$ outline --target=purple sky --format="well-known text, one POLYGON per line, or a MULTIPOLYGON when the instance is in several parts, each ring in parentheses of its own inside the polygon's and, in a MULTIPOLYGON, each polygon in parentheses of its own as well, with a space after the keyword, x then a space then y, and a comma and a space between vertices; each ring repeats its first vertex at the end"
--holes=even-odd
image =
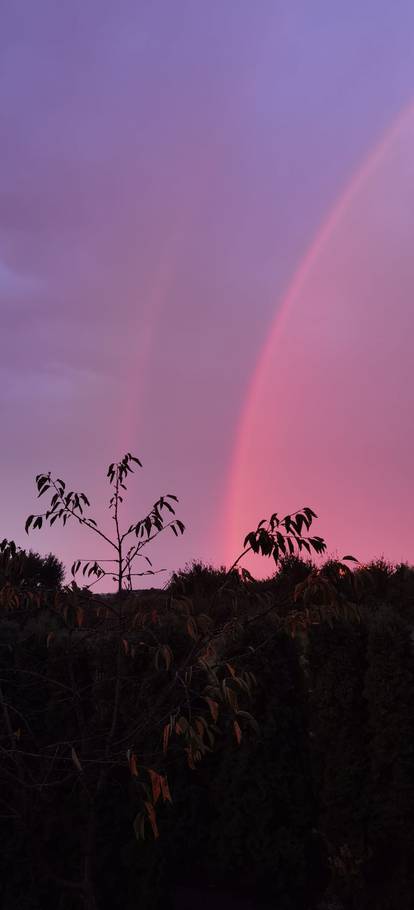
POLYGON ((140 456, 145 468, 132 483, 125 521, 139 517, 161 492, 177 492, 187 533, 179 542, 171 534, 153 550, 154 560, 171 570, 196 556, 217 562, 229 560, 244 532, 267 512, 310 504, 321 517, 317 533, 327 536, 330 549, 344 546, 364 559, 383 553, 412 560, 409 471, 413 442, 411 378, 401 368, 402 357, 409 358, 414 282, 411 252, 414 134, 409 128, 355 201, 354 222, 338 226, 290 313, 285 341, 276 338, 266 361, 267 391, 255 390, 255 414, 246 425, 247 394, 277 313, 306 254, 348 184, 414 96, 414 9, 410 0, 336 3, 302 0, 162 0, 2 1, 0 13, 0 197, 0 276, 3 535, 43 552, 53 549, 63 560, 108 555, 76 527, 24 535, 24 519, 36 508, 34 474, 49 469, 96 501, 95 518, 105 517, 107 464, 129 450, 140 456), (362 424, 360 388, 364 350, 383 352, 368 399, 373 442, 381 416, 382 489, 376 474, 376 497, 386 510, 380 536, 363 481, 373 473, 358 439, 362 424), (364 534, 355 536, 350 515, 343 522, 339 482, 325 472, 288 470, 290 444, 297 446, 297 428, 306 421, 302 458, 329 451, 330 466, 341 451, 341 476, 347 471, 346 501, 364 516, 364 534), (311 355, 309 328, 313 314, 329 311, 329 349, 333 365, 351 363, 345 379, 354 408, 323 421, 309 422, 309 391, 315 413, 328 406, 325 391, 344 393, 344 372, 330 368, 325 337, 315 334, 311 355), (294 383, 274 366, 296 346, 302 357, 302 381, 294 383), (363 290, 379 258, 387 274, 376 278, 369 301, 363 290), (241 415, 249 442, 239 454, 241 415), (353 432, 327 434, 346 420, 353 432), (347 330, 364 311, 357 335, 347 330))

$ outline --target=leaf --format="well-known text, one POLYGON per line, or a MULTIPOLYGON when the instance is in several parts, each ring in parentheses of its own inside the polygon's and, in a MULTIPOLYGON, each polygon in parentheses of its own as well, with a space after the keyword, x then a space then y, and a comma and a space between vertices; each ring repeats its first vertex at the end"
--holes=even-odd
POLYGON ((304 522, 304 518, 302 514, 300 512, 295 515, 295 524, 296 526, 297 532, 300 536, 302 530, 302 526, 304 522))
POLYGON ((342 561, 352 561, 358 563, 360 561, 351 555, 347 555, 342 557, 342 561))
POLYGON ((242 732, 240 727, 237 721, 235 720, 233 724, 235 734, 237 742, 240 746, 242 736, 242 732))
POLYGON ((230 688, 226 686, 226 682, 224 679, 223 684, 223 689, 225 697, 228 702, 233 710, 237 711, 238 707, 238 702, 236 693, 230 688))
POLYGON ((168 670, 170 669, 173 657, 172 652, 170 647, 166 645, 165 645, 161 647, 161 652, 164 658, 166 669, 168 670))
POLYGON ((195 770, 195 764, 194 759, 193 752, 191 747, 187 747, 185 750, 187 754, 187 757, 188 765, 190 769, 195 770))
POLYGON ((168 802, 172 803, 172 800, 169 788, 168 782, 166 777, 160 776, 161 786, 161 790, 164 801, 168 801, 168 802))
POLYGON ((291 522, 291 516, 289 515, 287 515, 283 518, 282 523, 282 524, 287 532, 288 533, 290 532, 291 522))
POLYGON ((278 531, 276 534, 276 537, 278 544, 279 547, 285 555, 286 552, 286 548, 284 536, 278 531))
POLYGON ((137 777, 139 773, 138 771, 136 757, 135 753, 132 753, 129 759, 129 764, 131 775, 137 777))
POLYGON ((84 620, 84 611, 79 605, 76 609, 76 620, 78 627, 82 627, 84 620))
POLYGON ((80 762, 76 752, 74 748, 72 746, 71 751, 71 755, 73 762, 80 773, 83 773, 83 769, 80 762))
POLYGON ((195 619, 194 618, 190 616, 187 621, 187 629, 188 633, 193 640, 197 640, 198 636, 198 631, 195 619))
POLYGON ((30 515, 27 519, 25 525, 25 530, 27 534, 28 532, 28 530, 35 516, 34 515, 30 515))
POLYGON ((209 697, 210 696, 204 696, 204 699, 207 703, 209 707, 212 718, 215 722, 217 721, 218 717, 219 710, 219 706, 217 702, 209 697))
POLYGON ((154 838, 158 838, 159 836, 156 819, 156 815, 154 807, 149 801, 144 803, 146 809, 149 820, 154 834, 154 838))
POLYGON ((179 734, 184 733, 187 731, 189 725, 187 719, 183 716, 181 716, 178 720, 175 725, 175 730, 177 735, 181 735, 179 734))
POLYGON ((170 724, 166 724, 163 731, 163 751, 164 755, 167 753, 169 740, 171 731, 171 727, 170 724))
POLYGON ((46 484, 42 485, 43 484, 38 485, 39 492, 38 494, 38 498, 44 494, 42 493, 44 493, 50 489, 50 485, 46 482, 46 484))

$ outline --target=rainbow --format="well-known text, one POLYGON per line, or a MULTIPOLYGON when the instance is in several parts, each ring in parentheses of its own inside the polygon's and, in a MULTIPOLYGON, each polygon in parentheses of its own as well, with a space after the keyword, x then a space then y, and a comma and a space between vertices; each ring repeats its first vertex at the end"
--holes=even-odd
POLYGON ((373 174, 407 122, 414 114, 414 104, 412 100, 400 113, 368 155, 359 169, 354 173, 326 218, 322 222, 297 269, 272 321, 266 340, 255 367, 241 411, 240 417, 236 430, 227 486, 228 494, 225 505, 223 519, 224 535, 224 551, 230 558, 239 541, 240 530, 237 526, 237 506, 242 486, 243 466, 243 459, 249 434, 249 428, 257 407, 258 394, 290 311, 296 299, 302 290, 313 268, 323 251, 330 237, 368 178, 373 174))

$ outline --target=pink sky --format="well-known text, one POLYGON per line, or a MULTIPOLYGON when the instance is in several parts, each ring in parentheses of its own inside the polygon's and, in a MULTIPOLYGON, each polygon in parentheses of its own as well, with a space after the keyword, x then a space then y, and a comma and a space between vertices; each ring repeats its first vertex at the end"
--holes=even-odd
POLYGON ((412 237, 414 136, 410 118, 369 179, 359 189, 306 274, 280 330, 277 316, 309 250, 355 176, 414 97, 414 12, 410 1, 333 4, 327 0, 252 3, 248 0, 155 0, 137 3, 132 0, 40 0, 34 5, 5 0, 0 11, 0 142, 0 276, 3 535, 45 553, 51 549, 69 565, 73 558, 109 555, 71 527, 24 536, 24 520, 35 508, 34 475, 49 468, 96 502, 95 517, 105 516, 107 464, 129 450, 140 456, 145 468, 132 484, 126 522, 139 517, 161 492, 176 492, 187 533, 179 542, 171 534, 153 550, 154 561, 170 570, 198 557, 220 563, 231 558, 240 538, 264 513, 309 504, 320 514, 319 529, 332 551, 346 549, 365 559, 383 552, 391 558, 412 558, 409 473, 413 446, 410 342, 413 325, 412 237))

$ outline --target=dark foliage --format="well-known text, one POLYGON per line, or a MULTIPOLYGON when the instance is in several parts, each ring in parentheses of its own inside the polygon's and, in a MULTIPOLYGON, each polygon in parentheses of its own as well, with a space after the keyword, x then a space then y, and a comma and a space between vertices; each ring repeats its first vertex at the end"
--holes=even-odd
POLYGON ((311 562, 288 556, 274 576, 261 583, 197 563, 174 575, 168 589, 102 600, 78 589, 62 591, 58 607, 40 596, 29 608, 21 583, 17 601, 3 600, 0 621, 1 714, 0 807, 0 904, 7 910, 104 910, 108 908, 163 910, 177 906, 175 894, 205 892, 206 906, 217 906, 220 891, 275 910, 317 910, 323 899, 346 910, 409 910, 414 904, 414 684, 412 629, 414 625, 414 569, 380 562, 348 572, 341 563, 328 562, 318 571, 311 562), (170 716, 204 719, 214 738, 214 749, 193 765, 186 752, 191 740, 183 730, 171 736, 166 756, 161 742, 170 716), (159 838, 155 839, 147 816, 144 840, 133 831, 145 799, 150 799, 148 768, 167 776, 173 803, 157 801, 159 838), (204 670, 194 657, 204 659, 208 640, 215 646, 204 670), (239 681, 255 677, 257 683, 248 696, 239 681), (208 667, 215 667, 217 681, 208 678, 208 667), (133 747, 138 769, 126 754, 133 747))
POLYGON ((23 588, 33 591, 44 590, 60 590, 63 584, 65 573, 63 565, 53 553, 43 556, 35 552, 17 548, 13 551, 6 547, 0 560, 0 589, 9 584, 14 587, 23 588))

